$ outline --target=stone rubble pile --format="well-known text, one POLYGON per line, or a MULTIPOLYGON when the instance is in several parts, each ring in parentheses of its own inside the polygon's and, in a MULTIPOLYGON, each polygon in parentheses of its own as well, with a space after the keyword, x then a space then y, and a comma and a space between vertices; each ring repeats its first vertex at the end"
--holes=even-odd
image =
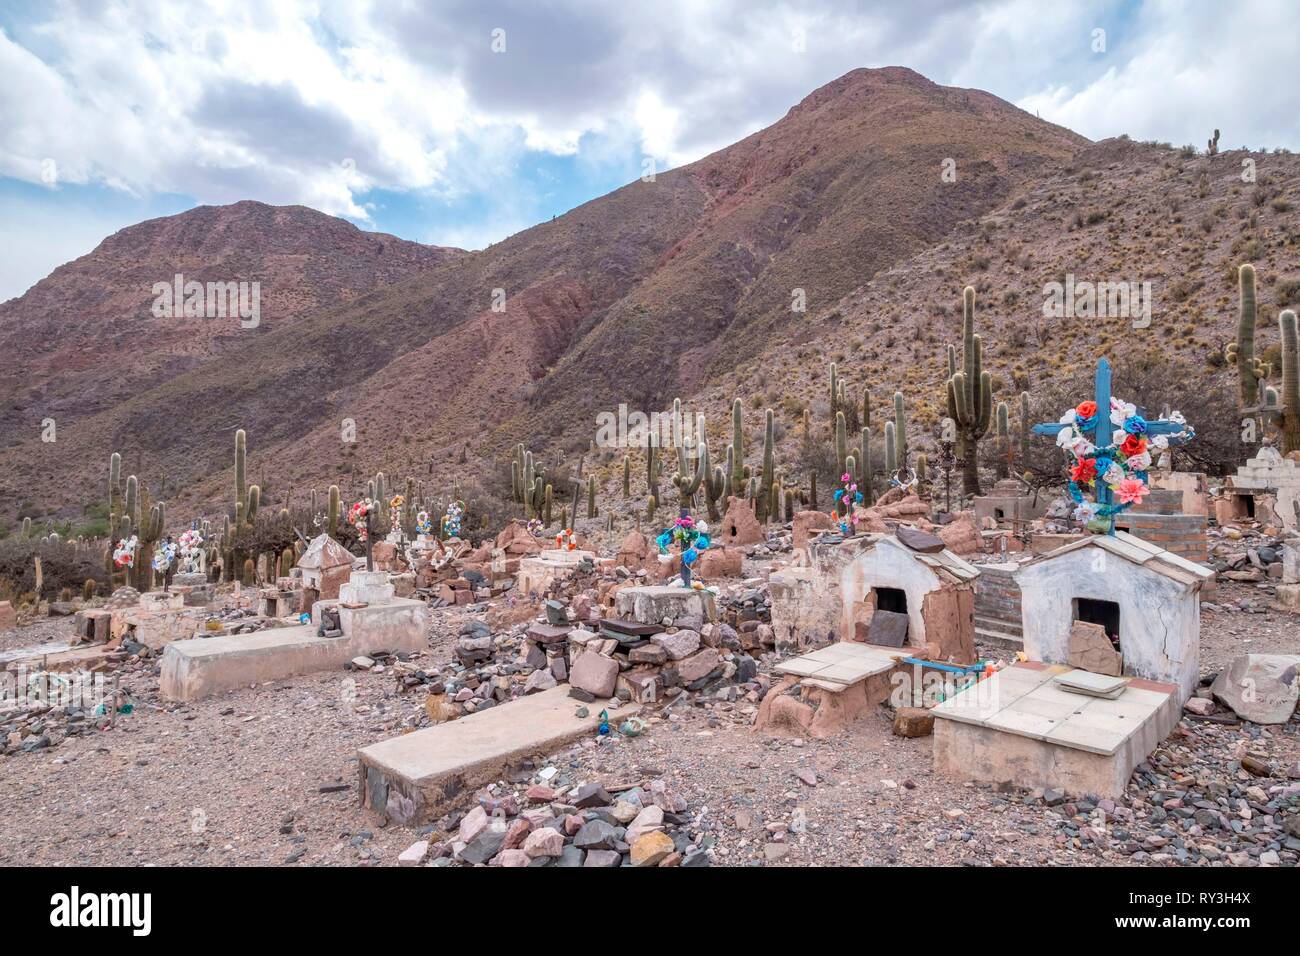
POLYGON ((662 779, 615 785, 578 780, 549 762, 535 773, 520 773, 513 784, 497 783, 478 793, 476 805, 468 812, 449 815, 427 829, 422 838, 398 855, 399 866, 476 866, 534 867, 707 866, 711 863, 713 838, 699 830, 683 797, 668 788, 662 779))

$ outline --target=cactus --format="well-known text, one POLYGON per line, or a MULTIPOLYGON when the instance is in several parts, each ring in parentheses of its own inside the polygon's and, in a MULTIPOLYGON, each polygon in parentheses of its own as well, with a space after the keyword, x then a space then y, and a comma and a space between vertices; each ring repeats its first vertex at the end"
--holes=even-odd
MULTIPOLYGON (((841 393, 838 372, 838 364, 833 362, 830 366, 829 375, 829 402, 830 416, 834 421, 839 411, 839 405, 841 393)), ((843 467, 843 459, 839 462, 843 467)))
POLYGON ((895 432, 895 456, 898 468, 906 470, 908 466, 908 455, 906 430, 906 420, 904 398, 901 391, 896 391, 893 397, 895 432))
POLYGON ((885 469, 887 479, 893 479, 896 475, 898 470, 896 428, 894 422, 889 421, 885 423, 885 454, 886 458, 885 469))
POLYGON ((916 471, 918 483, 918 487, 924 486, 928 480, 928 456, 924 453, 919 453, 916 460, 916 471))
POLYGON ((1297 313, 1287 308, 1279 314, 1282 354, 1282 378, 1279 421, 1284 455, 1300 450, 1300 371, 1297 365, 1297 313))
POLYGON ((728 493, 739 496, 745 480, 748 476, 745 468, 742 407, 740 399, 733 399, 732 413, 732 428, 733 432, 728 471, 729 479, 728 493))
POLYGON ((30 538, 32 534, 32 523, 30 517, 23 517, 21 536, 24 538, 30 538))
POLYGON ((652 437, 646 451, 647 457, 647 469, 646 473, 647 483, 647 490, 652 498, 657 501, 659 497, 659 486, 661 474, 660 449, 652 437))
POLYGON ((587 518, 593 519, 598 517, 598 512, 596 500, 596 481, 594 473, 587 479, 587 518))
POLYGON ((996 419, 995 443, 996 455, 996 474, 998 479, 1004 479, 1008 477, 1009 471, 1010 442, 1009 431, 1009 410, 1005 401, 997 404, 996 419))
POLYGON ((91 578, 87 578, 83 584, 83 600, 90 601, 95 595, 97 587, 95 580, 91 578))
POLYGON ((326 532, 332 536, 337 536, 338 532, 341 504, 340 490, 338 485, 330 485, 328 492, 328 510, 326 532))
POLYGON ((1217 155, 1220 136, 1220 130, 1216 128, 1214 131, 1213 137, 1207 141, 1207 155, 1212 156, 1217 155))
POLYGON ((810 473, 810 482, 809 505, 811 510, 818 510, 817 491, 817 475, 815 470, 810 473))
POLYGON ((770 408, 765 411, 763 466, 759 497, 763 513, 759 520, 766 520, 769 516, 769 505, 775 480, 775 437, 774 412, 770 408))
POLYGON ((1023 473, 1028 467, 1029 455, 1029 445, 1031 429, 1030 420, 1030 405, 1029 394, 1023 390, 1020 395, 1019 454, 1021 469, 1023 473))
POLYGON ((1228 345, 1225 356, 1230 363, 1238 366, 1239 406, 1242 412, 1257 408, 1260 403, 1260 380, 1266 378, 1271 371, 1270 367, 1255 356, 1254 343, 1257 317, 1255 268, 1249 264, 1242 264, 1238 270, 1239 300, 1239 321, 1236 341, 1228 345))
POLYGON ((871 450, 871 436, 870 429, 865 426, 861 429, 860 438, 860 467, 859 482, 860 490, 864 496, 864 503, 869 506, 874 504, 875 499, 873 485, 873 464, 871 450))
POLYGON ((243 563, 241 580, 244 587, 250 587, 254 584, 256 572, 254 563, 251 558, 246 558, 243 563))
POLYGON ((247 501, 246 474, 246 432, 241 428, 235 432, 235 501, 237 505, 247 501))
POLYGON ((630 457, 625 455, 623 459, 623 477, 622 481, 623 495, 625 500, 630 498, 630 457))
POLYGON ((122 506, 121 469, 121 455, 115 451, 110 457, 109 484, 108 488, 110 527, 115 516, 120 515, 122 506))
POLYGON ((843 412, 836 412, 834 419, 834 447, 836 464, 841 474, 845 473, 848 454, 846 432, 846 418, 843 412))
POLYGON ((551 523, 553 502, 553 490, 552 485, 548 483, 544 487, 544 494, 541 520, 544 527, 549 527, 551 523))
POLYGON ((647 500, 647 520, 650 522, 654 522, 655 514, 657 507, 657 499, 652 493, 647 500))
POLYGON ((975 290, 968 285, 963 292, 963 335, 961 368, 957 367, 955 347, 948 347, 948 363, 950 374, 947 384, 947 401, 948 415, 957 427, 958 456, 964 459, 963 490, 966 495, 981 495, 978 465, 978 443, 987 433, 992 413, 992 397, 991 374, 982 369, 982 338, 974 332, 974 314, 975 290))

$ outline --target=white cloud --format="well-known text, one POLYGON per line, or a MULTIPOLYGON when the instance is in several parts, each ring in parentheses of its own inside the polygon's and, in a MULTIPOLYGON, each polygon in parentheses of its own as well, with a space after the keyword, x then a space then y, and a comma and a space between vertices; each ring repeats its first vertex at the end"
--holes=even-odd
MULTIPOLYGON (((813 89, 859 66, 908 65, 938 82, 982 88, 1094 139, 1118 134, 1200 144, 1219 126, 1225 145, 1300 147, 1293 46, 1300 17, 1290 0, 1244 0, 1229 9, 1206 3, 1061 0, 1047 8, 1038 0, 909 0, 909 4, 804 0, 661 0, 653 5, 575 0, 442 0, 435 4, 296 0, 251 5, 231 0, 104 0, 93 5, 68 2, 0 12, 0 176, 39 183, 46 159, 56 161, 64 182, 101 184, 139 198, 174 193, 208 204, 246 198, 305 205, 368 222, 364 195, 373 189, 444 199, 519 190, 518 168, 529 151, 578 156, 578 171, 609 156, 649 154, 673 166, 689 162, 775 121, 813 89), (506 53, 491 51, 491 32, 506 30, 506 53), (1092 30, 1106 29, 1106 52, 1091 50, 1092 30)), ((497 229, 522 227, 524 203, 487 202, 483 222, 451 233, 480 246, 497 229)))

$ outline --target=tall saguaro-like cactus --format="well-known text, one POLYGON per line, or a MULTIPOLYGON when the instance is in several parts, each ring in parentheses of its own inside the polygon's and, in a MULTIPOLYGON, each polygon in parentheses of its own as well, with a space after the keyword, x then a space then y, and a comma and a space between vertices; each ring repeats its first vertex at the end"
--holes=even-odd
POLYGON ((1289 309, 1281 312, 1279 316, 1282 354, 1282 378, 1279 420, 1284 454, 1300 450, 1300 371, 1298 354, 1297 313, 1289 309))
POLYGON ((1255 268, 1249 264, 1242 264, 1238 270, 1239 300, 1239 319, 1236 342, 1229 343, 1226 353, 1227 360, 1238 368, 1239 405, 1242 410, 1256 408, 1260 403, 1260 381, 1269 375, 1270 367, 1255 356, 1254 345, 1257 316, 1255 268))
POLYGON ((991 375, 982 368, 982 338, 974 332, 974 314, 975 290, 968 285, 963 291, 963 334, 961 363, 959 368, 955 349, 950 346, 948 351, 949 377, 947 384, 947 401, 948 415, 956 425, 958 455, 964 460, 963 489, 965 495, 981 495, 978 465, 978 442, 987 434, 993 411, 991 375))

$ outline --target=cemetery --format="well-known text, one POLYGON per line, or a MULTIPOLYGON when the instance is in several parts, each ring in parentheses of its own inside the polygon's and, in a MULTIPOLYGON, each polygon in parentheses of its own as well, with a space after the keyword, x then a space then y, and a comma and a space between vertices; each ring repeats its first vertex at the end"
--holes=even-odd
POLYGON ((330 742, 308 756, 335 825, 373 834, 342 852, 350 862, 435 866, 687 866, 811 862, 802 792, 812 803, 825 775, 863 780, 842 764, 808 759, 842 746, 879 766, 861 792, 872 817, 886 819, 917 794, 971 806, 943 811, 952 822, 1013 794, 1018 813, 1065 827, 1073 861, 1288 865, 1300 863, 1300 748, 1295 747, 1300 587, 1297 450, 1277 451, 1271 435, 1229 476, 1173 470, 1171 453, 1196 441, 1197 427, 1174 409, 1157 416, 1112 394, 1110 361, 1097 358, 1092 393, 1052 421, 1034 424, 1022 399, 1020 456, 1055 443, 1061 480, 1044 488, 1014 475, 1015 446, 999 441, 1008 465, 986 494, 964 484, 990 421, 1009 437, 1008 407, 992 408, 967 294, 967 363, 953 361, 947 387, 952 438, 923 453, 899 392, 877 442, 868 424, 850 446, 840 371, 830 366, 833 417, 825 431, 838 478, 829 495, 784 481, 776 461, 774 411, 764 411, 761 455, 746 450, 744 403, 732 401, 732 438, 715 466, 705 421, 679 446, 644 448, 646 507, 633 502, 630 453, 611 471, 615 488, 548 469, 521 443, 509 457, 508 513, 495 520, 457 486, 438 495, 413 476, 395 493, 378 472, 350 505, 337 485, 302 509, 266 514, 258 485, 247 483, 246 433, 235 437, 236 497, 223 519, 197 518, 178 532, 161 501, 142 509, 143 487, 114 454, 108 472, 114 540, 102 544, 112 590, 62 602, 0 606, 0 626, 19 636, 42 620, 67 622, 52 638, 0 646, 10 705, 0 712, 4 768, 26 767, 96 737, 193 719, 201 727, 243 710, 252 738, 291 752, 301 715, 276 733, 269 723, 286 694, 309 701, 330 742), (732 760, 746 773, 786 765, 797 811, 758 820, 710 769, 732 760), (1236 797, 1193 802, 1176 854, 1150 806, 1172 784, 1222 795, 1249 789, 1249 827, 1222 824, 1236 797), (1255 647, 1229 638, 1222 620, 1255 616, 1276 623, 1276 635, 1255 647), (687 808, 720 801, 729 808, 717 824, 701 826, 687 808), (58 696, 84 686, 100 688, 93 704, 58 696), (1196 775, 1180 773, 1189 746, 1200 747, 1196 775))

